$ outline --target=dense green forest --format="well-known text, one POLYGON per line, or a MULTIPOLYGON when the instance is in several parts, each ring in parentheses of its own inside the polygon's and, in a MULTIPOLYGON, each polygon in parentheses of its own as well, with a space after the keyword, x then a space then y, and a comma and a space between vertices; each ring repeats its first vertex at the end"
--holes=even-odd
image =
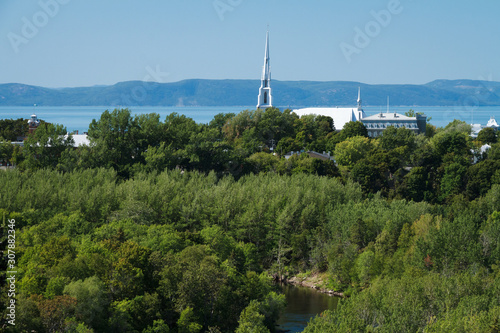
MULTIPOLYGON (((417 135, 404 128, 388 128, 380 138, 368 139, 366 129, 360 122, 351 122, 338 132, 331 118, 318 116, 297 117, 293 112, 270 109, 218 115, 208 124, 198 124, 183 115, 170 114, 163 122, 157 114, 134 116, 127 109, 104 112, 89 128, 90 145, 73 149, 73 139, 61 125, 43 124, 26 140, 23 148, 13 148, 5 137, 0 144, 0 158, 17 166, 13 169, 0 172, 0 212, 5 223, 15 220, 16 284, 16 326, 3 322, 10 332, 192 332, 272 332, 286 299, 276 289, 272 279, 286 279, 299 274, 324 273, 327 288, 345 293, 337 310, 325 312, 310 322, 305 332, 498 332, 500 328, 500 148, 495 131, 483 129, 475 140, 470 137, 470 126, 457 120, 440 129, 428 124, 426 133, 417 135), (336 161, 323 161, 302 153, 285 160, 283 155, 289 151, 329 151, 336 161), (492 147, 482 154, 480 147, 487 143, 492 147)), ((6 319, 8 286, 2 277, 1 309, 6 319)), ((8 227, 4 227, 2 247, 6 248, 8 227)), ((7 270, 7 255, 2 270, 7 270)))

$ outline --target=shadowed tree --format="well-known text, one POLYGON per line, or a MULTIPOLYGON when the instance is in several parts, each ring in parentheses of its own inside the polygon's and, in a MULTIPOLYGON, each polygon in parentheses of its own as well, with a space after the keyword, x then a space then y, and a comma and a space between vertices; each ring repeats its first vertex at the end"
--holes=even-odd
POLYGON ((484 128, 478 133, 477 140, 478 141, 484 144, 493 144, 497 142, 497 132, 495 129, 488 127, 489 128, 484 128))
POLYGON ((347 122, 339 133, 343 141, 349 138, 357 136, 368 137, 368 133, 366 128, 362 122, 358 121, 349 121, 351 122, 347 122))
POLYGON ((121 173, 128 173, 128 168, 133 164, 136 157, 137 151, 134 140, 138 133, 138 128, 137 123, 133 120, 130 110, 126 109, 116 109, 111 112, 107 110, 102 113, 100 118, 97 122, 95 118, 90 125, 88 135, 94 148, 94 157, 98 162, 98 166, 112 167, 121 173))
POLYGON ((22 164, 23 168, 34 170, 44 168, 56 168, 62 153, 68 148, 73 147, 74 141, 71 135, 66 135, 67 133, 66 128, 61 125, 45 124, 41 124, 32 135, 28 136, 24 143, 24 147, 22 151, 24 160, 22 164))

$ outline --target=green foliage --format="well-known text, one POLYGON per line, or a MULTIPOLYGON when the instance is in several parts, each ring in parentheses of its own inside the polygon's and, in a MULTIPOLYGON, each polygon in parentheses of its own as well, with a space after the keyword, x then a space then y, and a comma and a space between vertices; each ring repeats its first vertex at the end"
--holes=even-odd
POLYGON ((332 161, 328 160, 324 160, 317 158, 312 157, 307 153, 303 153, 299 155, 293 155, 287 160, 283 159, 278 163, 276 167, 279 174, 287 175, 298 174, 302 173, 323 176, 336 177, 340 176, 338 169, 332 161))
POLYGON ((15 163, 14 158, 15 146, 10 142, 12 141, 7 141, 1 137, 0 138, 0 162, 4 165, 8 165, 6 164, 12 165, 15 163))
POLYGON ((426 169, 422 167, 414 167, 405 177, 405 186, 406 192, 408 197, 416 201, 421 201, 425 199, 429 200, 432 196, 432 183, 429 178, 429 175, 426 169))
POLYGON ((347 122, 342 129, 340 133, 341 138, 344 140, 357 136, 368 137, 368 132, 366 128, 362 122, 358 121, 350 121, 352 122, 347 122))
POLYGON ((236 163, 235 160, 236 156, 232 156, 232 147, 225 142, 220 140, 218 131, 215 129, 203 129, 200 133, 191 135, 189 142, 184 149, 184 156, 187 161, 187 168, 208 172, 212 171, 221 172, 225 171, 231 163, 236 163))
POLYGON ((468 124, 464 121, 460 121, 462 120, 455 119, 446 126, 443 130, 445 132, 458 132, 470 135, 472 129, 471 125, 468 124))
POLYGON ((446 331, 462 328, 458 331, 488 331, 479 328, 491 328, 498 318, 498 307, 489 302, 495 298, 491 293, 495 290, 495 286, 489 281, 486 285, 482 283, 483 276, 479 273, 464 272, 455 276, 449 277, 432 273, 418 276, 406 275, 399 279, 382 279, 374 283, 372 287, 365 291, 355 295, 348 300, 341 303, 336 312, 329 311, 314 319, 308 326, 304 332, 315 332, 338 331, 342 332, 355 331, 376 331, 385 332, 446 331))
POLYGON ((262 302, 259 302, 253 299, 250 303, 241 313, 239 321, 239 325, 236 331, 238 333, 242 333, 259 332, 263 333, 275 331, 275 324, 278 319, 280 314, 284 309, 286 304, 284 295, 279 295, 274 292, 270 292, 262 302))
MULTIPOLYGON (((349 122, 338 134, 334 130, 333 120, 328 117, 311 115, 300 118, 289 110, 281 111, 275 108, 263 110, 246 110, 237 114, 217 114, 209 125, 197 124, 187 116, 171 113, 162 123, 156 113, 134 116, 129 109, 106 111, 90 125, 89 134, 92 145, 58 151, 52 148, 46 151, 54 156, 47 162, 28 151, 39 144, 22 150, 6 144, 3 155, 12 163, 17 163, 22 168, 31 170, 44 167, 55 168, 62 172, 100 167, 112 168, 117 171, 120 179, 127 179, 143 173, 161 172, 167 169, 194 170, 206 173, 215 172, 218 178, 229 174, 238 179, 249 173, 277 172, 281 174, 307 173, 352 179, 360 183, 366 195, 380 192, 384 197, 414 199, 418 197, 433 202, 448 200, 467 187, 468 178, 463 175, 463 166, 468 168, 472 158, 472 141, 469 136, 471 126, 457 120, 433 134, 415 136, 413 132, 404 128, 387 128, 379 139, 370 140, 366 136, 366 129, 361 122, 349 122), (290 151, 333 151, 341 171, 336 170, 337 165, 316 159, 299 158, 291 161, 268 153, 277 152, 282 155, 290 151), (411 182, 405 182, 404 177, 411 167, 424 167, 427 173, 427 195, 413 194, 411 182), (444 161, 444 155, 453 154, 470 161, 465 164, 449 166, 450 161, 444 161)), ((496 159, 495 148, 491 148, 489 159, 496 159)), ((500 181, 500 173, 493 178, 493 182, 500 181)), ((59 140, 64 136, 53 134, 59 140)), ((43 127, 38 134, 43 136, 43 127)))
MULTIPOLYGON (((384 184, 385 180, 383 173, 385 171, 383 166, 377 165, 373 165, 369 159, 362 159, 355 163, 351 171, 351 178, 360 184, 364 192, 370 192, 375 193, 382 189, 384 184)), ((380 163, 382 161, 376 161, 380 163)))
MULTIPOLYGON (((435 126, 431 124, 426 124, 426 128, 425 135, 427 138, 431 138, 436 134, 437 130, 435 126)), ((429 118, 427 118, 427 121, 429 121, 429 118)))
POLYGON ((471 166, 467 171, 466 177, 467 179, 466 192, 470 199, 474 199, 485 194, 488 191, 495 179, 494 177, 496 173, 500 166, 500 161, 496 160, 485 160, 471 166))
POLYGON ((498 326, 498 310, 500 246, 500 172, 497 142, 483 159, 473 165, 468 125, 455 121, 432 136, 416 135, 403 128, 389 128, 377 139, 364 138, 360 125, 353 123, 335 135, 330 118, 313 116, 298 118, 293 112, 271 109, 216 116, 209 125, 196 124, 192 119, 172 113, 162 123, 158 115, 132 116, 129 110, 106 111, 91 127, 92 146, 72 149, 60 126, 45 125, 29 138, 31 145, 22 150, 0 146, 0 153, 22 163, 17 169, 0 172, 0 215, 16 220, 17 287, 19 330, 86 332, 272 332, 285 298, 273 292, 270 276, 283 279, 306 271, 326 276, 325 285, 353 297, 343 300, 337 312, 327 312, 312 321, 305 332, 346 331, 484 331, 498 326), (271 150, 328 150, 334 151, 337 164, 317 159, 309 152, 287 159, 271 154, 271 150))
POLYGON ((44 296, 49 299, 53 299, 55 295, 56 296, 60 296, 62 295, 66 285, 69 281, 68 277, 64 277, 58 276, 60 277, 55 277, 49 280, 45 291, 44 296))
POLYGON ((66 329, 66 332, 75 333, 93 333, 96 332, 92 329, 88 327, 83 323, 74 323, 70 321, 68 324, 69 324, 66 329))
POLYGON ((22 151, 24 160, 21 167, 25 169, 36 170, 50 167, 54 168, 57 166, 59 158, 64 151, 71 148, 74 142, 71 135, 66 136, 66 128, 61 125, 41 124, 37 129, 34 134, 28 136, 24 143, 24 146, 22 151))
POLYGON ((64 293, 76 299, 77 303, 75 311, 75 315, 83 321, 87 325, 97 331, 104 330, 106 327, 108 315, 107 315, 109 303, 106 290, 106 287, 100 279, 95 276, 85 279, 84 281, 80 280, 67 284, 64 289, 64 293))
POLYGON ((488 219, 484 226, 480 236, 480 242, 482 246, 482 251, 486 258, 487 262, 491 265, 498 265, 500 262, 500 213, 496 210, 488 219))
POLYGON ((149 118, 159 116, 154 114, 146 116, 132 118, 130 109, 116 109, 111 112, 107 110, 102 113, 98 122, 94 119, 90 125, 88 135, 93 145, 94 157, 98 166, 113 167, 120 173, 124 175, 128 174, 129 169, 136 159, 141 158, 139 145, 145 145, 144 150, 148 145, 148 137, 155 135, 157 131, 154 127, 148 126, 149 118), (149 133, 145 130, 150 130, 153 132, 149 133), (143 129, 141 125, 145 125, 143 129))
POLYGON ((489 128, 484 128, 479 132, 477 137, 476 140, 484 144, 493 144, 497 142, 497 131, 493 128, 487 127, 489 128))
POLYGON ((194 315, 193 309, 191 307, 187 307, 186 309, 182 311, 179 320, 177 321, 178 331, 180 333, 197 333, 201 331, 202 327, 203 326, 197 323, 196 324, 196 319, 194 315))
POLYGON ((260 311, 264 316, 264 323, 270 331, 274 331, 275 325, 284 309, 285 309, 286 303, 285 296, 281 294, 278 294, 274 292, 270 292, 261 302, 260 307, 260 311))
POLYGON ((19 118, 15 120, 13 119, 0 119, 0 137, 6 140, 11 142, 16 141, 18 137, 24 137, 28 135, 29 127, 28 123, 28 119, 19 118))
POLYGON ((141 332, 143 333, 169 333, 170 331, 169 327, 161 318, 160 320, 156 320, 154 321, 152 326, 149 326, 141 332))
POLYGON ((176 162, 177 163, 179 158, 176 153, 171 144, 168 147, 164 141, 158 147, 149 146, 148 148, 142 155, 146 163, 147 169, 149 171, 158 171, 160 172, 167 168, 171 169, 177 166, 176 162))
POLYGON ((252 171, 256 173, 263 172, 275 172, 278 164, 280 160, 278 157, 267 153, 260 152, 251 155, 246 161, 251 165, 252 171))
POLYGON ((367 137, 359 136, 353 136, 340 143, 336 145, 334 155, 337 163, 342 166, 346 166, 350 168, 354 167, 355 164, 366 156, 370 151, 373 147, 371 142, 367 137))
POLYGON ((442 176, 440 186, 441 194, 441 198, 446 198, 452 195, 458 194, 462 192, 464 185, 464 178, 467 171, 467 165, 464 165, 464 163, 455 162, 445 166, 443 177, 442 176))
POLYGON ((362 253, 357 259, 356 267, 358 276, 361 282, 366 282, 370 281, 373 275, 373 269, 372 267, 374 263, 375 257, 375 255, 372 251, 368 250, 362 253))
POLYGON ((239 321, 239 325, 235 333, 266 333, 270 332, 264 323, 265 316, 260 313, 260 303, 254 300, 242 311, 239 321))
POLYGON ((414 132, 410 130, 403 127, 395 129, 397 128, 390 126, 385 129, 379 139, 382 149, 387 150, 392 150, 404 146, 408 147, 408 149, 413 150, 415 147, 415 136, 414 132))
POLYGON ((490 159, 496 160, 500 160, 500 143, 497 142, 497 143, 491 145, 491 148, 487 150, 487 158, 490 159))
MULTIPOLYGON (((213 174, 205 175, 194 172, 165 171, 161 173, 141 174, 127 181, 118 181, 116 172, 101 169, 62 173, 42 169, 29 174, 15 171, 0 173, 0 181, 7 190, 1 203, 7 218, 15 218, 21 231, 18 236, 20 274, 18 287, 21 295, 44 295, 44 299, 56 299, 61 296, 73 297, 77 302, 72 313, 77 320, 72 327, 82 324, 96 331, 112 330, 123 331, 133 330, 142 331, 160 319, 174 329, 182 311, 190 306, 201 328, 218 327, 225 332, 236 329, 241 312, 253 300, 259 301, 268 327, 276 320, 282 299, 270 293, 270 282, 264 270, 270 270, 277 261, 282 272, 292 267, 313 268, 309 258, 318 245, 314 236, 327 221, 327 215, 331 208, 363 199, 359 186, 349 182, 345 185, 336 179, 299 173, 288 176, 262 173, 243 177, 237 182, 229 176, 220 179, 213 174), (33 176, 34 182, 24 182, 33 176), (10 213, 11 209, 23 213, 10 213)), ((41 316, 35 313, 30 325, 36 325, 35 320, 41 316)))
POLYGON ((465 156, 470 155, 471 144, 471 140, 467 133, 463 132, 456 130, 458 131, 447 131, 441 132, 435 135, 431 140, 431 144, 440 156, 444 156, 448 153, 455 153, 456 155, 465 156))
POLYGON ((290 152, 295 152, 299 151, 303 149, 303 147, 302 143, 295 139, 290 137, 285 137, 279 141, 276 150, 277 152, 283 155, 290 152))

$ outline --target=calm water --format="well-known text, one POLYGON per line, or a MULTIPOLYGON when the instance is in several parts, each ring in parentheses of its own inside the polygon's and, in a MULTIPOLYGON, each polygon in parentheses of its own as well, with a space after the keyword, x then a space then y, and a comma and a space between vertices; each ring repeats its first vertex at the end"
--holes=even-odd
MULTIPOLYGON (((87 131, 89 125, 93 119, 98 119, 103 111, 108 110, 113 110, 115 107, 97 107, 93 106, 89 107, 84 106, 79 107, 7 107, 0 107, 0 119, 7 119, 28 118, 31 114, 36 113, 40 119, 50 122, 64 125, 69 131, 78 130, 81 132, 87 131)), ((491 116, 495 116, 498 122, 500 119, 500 106, 489 107, 453 106, 447 107, 391 107, 390 111, 403 114, 410 109, 425 113, 428 117, 432 117, 430 123, 438 127, 445 126, 454 119, 458 119, 470 123, 477 123, 485 125, 491 116)), ((156 113, 160 114, 160 119, 164 120, 167 115, 173 112, 185 115, 193 119, 199 123, 209 123, 217 113, 238 113, 247 109, 253 110, 256 106, 224 107, 130 107, 133 114, 141 114, 156 113)), ((366 114, 370 115, 382 112, 386 112, 387 108, 383 106, 381 107, 364 107, 366 114)))
POLYGON ((287 305, 285 312, 281 317, 278 323, 279 325, 279 329, 286 332, 302 332, 311 318, 316 316, 326 310, 335 310, 339 299, 319 292, 311 288, 291 286, 283 286, 283 291, 286 297, 287 305))
MULTIPOLYGON (((55 123, 64 125, 68 131, 79 130, 80 132, 87 131, 89 126, 93 119, 99 119, 103 111, 108 110, 112 111, 116 107, 96 106, 87 106, 77 107, 73 106, 67 107, 44 107, 40 106, 34 107, 17 107, 0 107, 0 119, 6 119, 29 118, 31 114, 36 113, 38 118, 51 123, 55 123)), ((158 113, 162 121, 171 113, 176 112, 191 118, 199 123, 209 123, 217 113, 237 113, 246 109, 255 109, 255 107, 139 107, 135 106, 129 108, 133 115, 138 114, 158 113)))

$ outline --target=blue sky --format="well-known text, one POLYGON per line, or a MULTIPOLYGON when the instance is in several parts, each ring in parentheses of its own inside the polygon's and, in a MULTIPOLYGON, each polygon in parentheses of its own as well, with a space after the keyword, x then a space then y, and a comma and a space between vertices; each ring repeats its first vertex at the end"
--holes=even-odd
POLYGON ((337 0, 142 0, 0 0, 0 83, 14 82, 51 87, 106 85, 129 80, 148 80, 170 82, 193 78, 216 79, 259 79, 263 62, 265 35, 268 23, 270 27, 272 74, 278 80, 357 81, 367 83, 423 84, 436 79, 488 79, 500 81, 500 2, 489 0, 468 1, 462 0, 362 0, 341 1, 337 0))

